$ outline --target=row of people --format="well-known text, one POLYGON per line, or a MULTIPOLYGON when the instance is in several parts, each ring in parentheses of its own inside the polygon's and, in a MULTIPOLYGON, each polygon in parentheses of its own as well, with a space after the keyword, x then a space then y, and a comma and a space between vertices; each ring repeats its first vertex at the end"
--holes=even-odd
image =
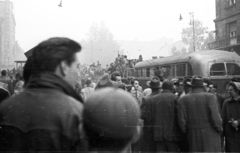
POLYGON ((237 78, 233 78, 228 85, 228 92, 230 96, 223 104, 223 98, 216 93, 217 84, 211 83, 207 84, 202 77, 198 76, 186 77, 182 80, 174 81, 166 79, 162 82, 160 82, 158 77, 153 77, 152 80, 147 82, 151 92, 149 95, 142 98, 141 112, 141 117, 144 121, 143 134, 139 142, 139 147, 136 149, 146 152, 157 152, 161 151, 166 152, 219 152, 223 151, 230 152, 239 152, 240 150, 239 144, 240 140, 240 134, 238 130, 240 125, 239 106, 240 80, 237 78), (182 88, 179 91, 178 88, 182 88))

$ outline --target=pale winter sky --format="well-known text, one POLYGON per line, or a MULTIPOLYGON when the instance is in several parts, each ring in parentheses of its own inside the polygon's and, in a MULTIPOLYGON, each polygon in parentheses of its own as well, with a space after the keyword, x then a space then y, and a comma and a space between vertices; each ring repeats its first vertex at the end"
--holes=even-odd
POLYGON ((71 38, 77 41, 81 41, 82 39, 86 38, 86 34, 94 21, 97 22, 104 21, 106 25, 113 34, 116 40, 129 40, 150 41, 159 39, 163 37, 172 38, 176 41, 181 39, 181 29, 189 25, 190 17, 189 12, 194 12, 195 18, 203 21, 203 25, 209 27, 210 30, 214 30, 215 8, 215 0, 62 0, 63 7, 57 7, 61 0, 11 0, 14 4, 15 17, 16 21, 16 38, 22 48, 26 51, 30 49, 43 40, 55 36, 62 36, 71 38), (180 23, 179 18, 181 12, 183 19, 180 23))

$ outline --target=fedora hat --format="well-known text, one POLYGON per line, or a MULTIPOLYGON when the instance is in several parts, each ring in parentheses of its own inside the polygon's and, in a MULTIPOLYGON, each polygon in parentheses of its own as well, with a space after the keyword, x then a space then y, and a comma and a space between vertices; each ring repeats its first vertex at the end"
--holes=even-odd
POLYGON ((188 85, 187 82, 191 82, 192 78, 192 76, 186 76, 184 77, 182 82, 180 82, 180 85, 184 85, 182 86, 188 85))
POLYGON ((206 83, 204 83, 204 79, 200 76, 194 76, 191 80, 191 82, 187 82, 188 85, 198 87, 202 87, 206 85, 206 83))
POLYGON ((151 88, 161 88, 162 84, 158 78, 159 77, 154 76, 154 78, 153 76, 151 80, 146 82, 146 85, 150 87, 151 88))

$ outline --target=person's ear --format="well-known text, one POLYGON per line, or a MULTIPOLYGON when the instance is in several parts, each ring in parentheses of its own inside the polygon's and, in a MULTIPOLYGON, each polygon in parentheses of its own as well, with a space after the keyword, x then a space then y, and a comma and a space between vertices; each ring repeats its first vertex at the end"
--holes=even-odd
POLYGON ((67 61, 61 61, 60 64, 60 71, 63 76, 66 76, 68 72, 68 66, 66 62, 67 61))
POLYGON ((138 141, 141 135, 142 130, 141 126, 136 126, 136 129, 133 135, 133 137, 131 141, 131 143, 134 143, 138 141))

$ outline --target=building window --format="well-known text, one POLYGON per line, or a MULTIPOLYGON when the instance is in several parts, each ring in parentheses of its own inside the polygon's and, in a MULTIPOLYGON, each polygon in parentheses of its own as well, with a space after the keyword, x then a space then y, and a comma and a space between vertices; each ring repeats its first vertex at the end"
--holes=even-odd
POLYGON ((228 6, 231 6, 235 4, 237 2, 234 0, 228 0, 228 6))
POLYGON ((229 23, 229 31, 230 45, 234 45, 237 44, 237 25, 236 21, 234 22, 229 23))

